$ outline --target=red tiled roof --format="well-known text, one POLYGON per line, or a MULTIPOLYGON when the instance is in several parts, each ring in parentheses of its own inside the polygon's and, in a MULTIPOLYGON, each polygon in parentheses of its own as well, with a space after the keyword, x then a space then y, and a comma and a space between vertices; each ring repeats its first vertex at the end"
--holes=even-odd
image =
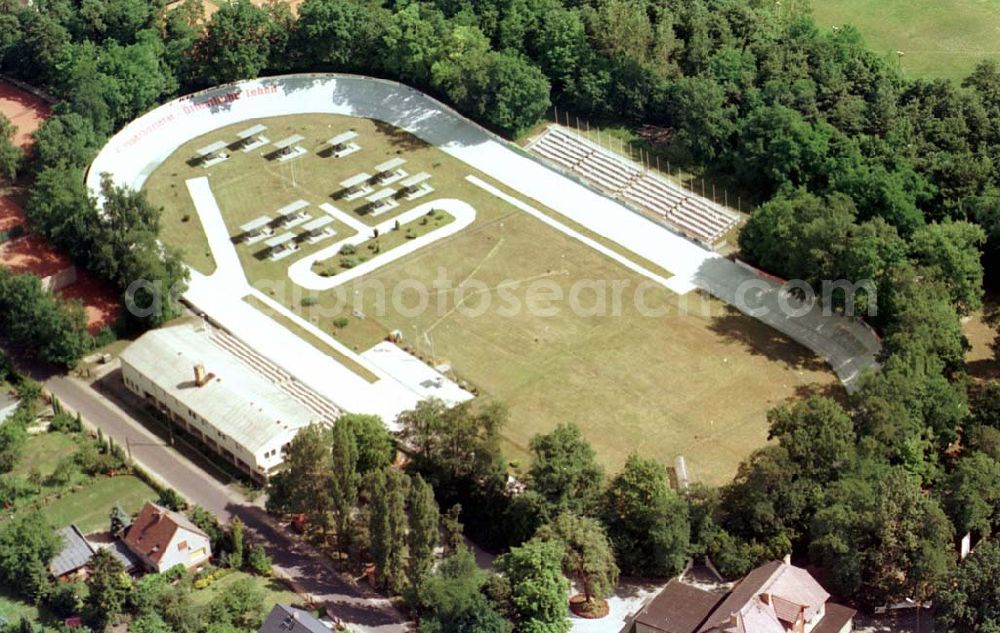
POLYGON ((124 540, 126 544, 133 552, 154 562, 158 563, 177 530, 182 528, 205 536, 204 532, 181 515, 154 504, 147 502, 129 528, 124 540))
POLYGON ((778 596, 772 595, 770 598, 776 615, 781 621, 793 624, 798 621, 800 614, 805 607, 778 596))
POLYGON ((812 631, 812 633, 839 633, 844 627, 856 614, 856 610, 834 603, 826 603, 824 616, 812 631))
POLYGON ((693 633, 706 618, 720 600, 720 596, 672 579, 653 599, 642 608, 634 620, 649 628, 664 633, 693 633))

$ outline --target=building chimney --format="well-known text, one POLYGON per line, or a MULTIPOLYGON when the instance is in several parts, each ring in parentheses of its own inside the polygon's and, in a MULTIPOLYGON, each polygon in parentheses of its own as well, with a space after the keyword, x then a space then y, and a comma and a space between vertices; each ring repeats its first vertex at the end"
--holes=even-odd
POLYGON ((791 565, 791 554, 786 554, 783 559, 783 563, 786 565, 791 565))
POLYGON ((206 373, 205 368, 203 364, 199 363, 194 366, 195 387, 202 387, 207 382, 206 377, 206 373))

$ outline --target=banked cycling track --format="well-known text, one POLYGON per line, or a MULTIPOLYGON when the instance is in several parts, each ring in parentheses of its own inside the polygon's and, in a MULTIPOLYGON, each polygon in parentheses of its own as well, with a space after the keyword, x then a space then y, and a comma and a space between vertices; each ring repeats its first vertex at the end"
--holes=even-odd
MULTIPOLYGON (((782 304, 797 306, 777 284, 681 236, 605 196, 553 170, 434 99, 406 85, 379 79, 341 74, 298 74, 255 79, 220 86, 167 102, 132 122, 110 140, 88 169, 87 186, 97 197, 102 174, 108 173, 117 184, 139 190, 149 175, 185 142, 222 127, 257 118, 313 113, 325 113, 377 119, 409 132, 538 203, 557 212, 675 275, 664 285, 681 295, 698 288, 771 326, 826 359, 849 390, 865 369, 876 366, 880 343, 876 335, 858 318, 824 314, 818 302, 811 309, 781 310, 782 304)), ((303 361, 301 356, 275 350, 272 360, 298 375, 284 360, 303 361)), ((216 318, 216 314, 194 301, 196 306, 216 318)), ((369 409, 358 400, 356 410, 369 409)), ((351 411, 352 402, 341 403, 351 411)))

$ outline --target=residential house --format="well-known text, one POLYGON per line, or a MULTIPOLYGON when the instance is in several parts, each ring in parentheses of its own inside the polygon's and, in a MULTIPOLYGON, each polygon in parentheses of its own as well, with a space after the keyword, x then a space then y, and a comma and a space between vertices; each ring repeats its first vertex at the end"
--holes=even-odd
POLYGON ((147 569, 161 573, 180 564, 188 570, 199 567, 208 562, 211 556, 210 540, 207 534, 182 515, 152 503, 147 502, 125 534, 124 543, 131 552, 136 555, 147 569))
POLYGON ((636 615, 629 630, 635 633, 851 633, 855 610, 829 602, 829 595, 806 570, 781 561, 773 561, 751 571, 726 595, 722 596, 673 580, 636 615))
POLYGON ((49 570, 53 577, 59 580, 73 580, 79 578, 85 578, 89 572, 88 568, 89 562, 95 551, 89 542, 75 525, 71 525, 56 531, 61 540, 62 547, 49 564, 49 570))
POLYGON ((259 633, 330 633, 331 629, 314 616, 307 612, 287 605, 277 604, 273 608, 259 630, 259 633))
POLYGON ((62 541, 62 547, 49 564, 49 571, 55 579, 69 581, 86 578, 89 573, 90 560, 95 553, 102 549, 108 549, 113 555, 120 562, 127 573, 132 574, 140 570, 139 560, 119 541, 112 541, 108 543, 102 543, 99 538, 94 542, 82 534, 75 524, 55 531, 62 541))

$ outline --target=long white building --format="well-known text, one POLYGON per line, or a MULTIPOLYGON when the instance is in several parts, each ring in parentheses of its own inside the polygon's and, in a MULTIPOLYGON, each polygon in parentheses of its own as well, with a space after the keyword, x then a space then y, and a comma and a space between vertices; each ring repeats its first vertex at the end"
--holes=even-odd
POLYGON ((213 341, 207 326, 196 324, 185 324, 149 331, 129 346, 121 355, 122 379, 129 390, 154 405, 174 422, 231 463, 257 479, 264 479, 283 462, 283 450, 299 430, 313 422, 323 422, 322 416, 301 402, 280 386, 213 341))

